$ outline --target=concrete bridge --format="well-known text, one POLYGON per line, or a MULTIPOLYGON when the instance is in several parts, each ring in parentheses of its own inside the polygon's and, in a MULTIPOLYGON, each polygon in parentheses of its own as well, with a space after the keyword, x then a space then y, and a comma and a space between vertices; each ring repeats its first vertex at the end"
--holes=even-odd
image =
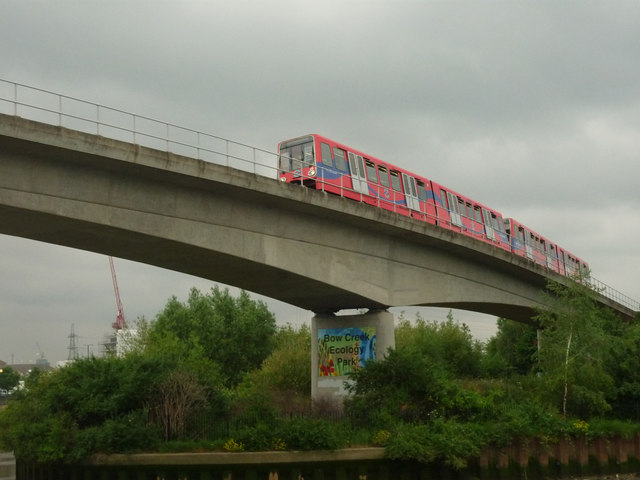
MULTIPOLYGON (((382 309, 393 306, 436 306, 469 310, 529 322, 535 308, 543 305, 542 291, 549 277, 562 282, 567 280, 523 258, 459 234, 380 209, 275 180, 275 169, 272 178, 156 149, 0 113, 0 233, 111 255, 186 273, 252 291, 320 314, 354 308, 382 309)), ((635 315, 633 309, 603 296, 599 300, 629 319, 635 315)))

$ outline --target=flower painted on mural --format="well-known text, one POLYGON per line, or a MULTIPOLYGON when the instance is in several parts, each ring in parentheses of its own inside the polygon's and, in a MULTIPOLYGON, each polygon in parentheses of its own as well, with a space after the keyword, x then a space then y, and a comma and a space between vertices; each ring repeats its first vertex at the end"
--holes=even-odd
POLYGON ((326 365, 320 365, 320 376, 333 376, 337 375, 337 372, 335 371, 333 359, 329 359, 328 364, 326 365))

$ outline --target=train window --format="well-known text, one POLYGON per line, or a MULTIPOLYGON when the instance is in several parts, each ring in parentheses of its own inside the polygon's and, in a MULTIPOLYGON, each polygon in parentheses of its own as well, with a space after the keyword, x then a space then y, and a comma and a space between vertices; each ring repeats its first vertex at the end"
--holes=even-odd
POLYGON ((283 152, 281 149, 281 153, 279 157, 279 169, 284 172, 287 172, 293 170, 292 163, 291 152, 287 150, 283 152))
POLYGON ((490 214, 491 216, 490 221, 491 226, 495 229, 502 232, 504 231, 504 226, 499 222, 497 217, 495 213, 491 212, 490 214))
POLYGON ((366 179, 365 169, 362 156, 353 154, 352 152, 348 152, 349 163, 351 167, 351 175, 355 175, 354 174, 362 179, 366 179))
POLYGON ((289 171, 301 168, 302 165, 312 165, 314 161, 313 137, 305 137, 302 139, 283 143, 280 147, 280 157, 279 162, 280 170, 285 171, 289 171))
POLYGON ((441 201, 442 199, 442 204, 444 208, 448 208, 447 199, 447 195, 445 191, 441 189, 440 193, 441 201))
POLYGON ((331 148, 328 144, 324 143, 321 143, 321 156, 322 156, 321 160, 324 165, 331 167, 333 167, 333 162, 331 152, 331 148))
POLYGON ((417 180, 418 194, 418 198, 423 201, 427 202, 427 192, 425 186, 423 182, 419 180, 417 180))
POLYGON ((369 181, 374 183, 378 183, 377 172, 375 166, 375 164, 371 161, 367 159, 365 159, 365 163, 366 167, 367 175, 369 181))
POLYGON ((474 216, 476 221, 482 223, 483 223, 480 208, 479 206, 475 206, 474 209, 474 216))
POLYGON ((466 210, 466 208, 463 200, 459 197, 457 198, 458 208, 459 213, 465 216, 467 215, 466 210))
MULTIPOLYGON (((395 171, 396 170, 392 170, 390 171, 391 181, 391 185, 394 190, 400 192, 402 191, 400 176, 399 172, 395 171)), ((415 192, 413 192, 413 193, 415 197, 415 192)))
POLYGON ((358 169, 359 167, 360 176, 363 180, 364 179, 366 178, 365 169, 363 158, 362 156, 358 155, 356 157, 357 161, 358 169))
POLYGON ((473 209, 471 203, 467 202, 466 205, 466 216, 471 219, 473 220, 474 216, 473 209))
POLYGON ((378 171, 380 183, 382 185, 385 187, 389 187, 390 186, 389 175, 386 167, 382 165, 378 165, 378 171))
POLYGON ((446 194, 450 210, 455 213, 464 213, 460 211, 459 210, 459 206, 455 196, 451 193, 447 192, 447 194, 446 194))
POLYGON ((345 157, 345 153, 342 149, 335 147, 334 146, 335 167, 339 170, 344 171, 342 172, 347 172, 347 162, 345 157))

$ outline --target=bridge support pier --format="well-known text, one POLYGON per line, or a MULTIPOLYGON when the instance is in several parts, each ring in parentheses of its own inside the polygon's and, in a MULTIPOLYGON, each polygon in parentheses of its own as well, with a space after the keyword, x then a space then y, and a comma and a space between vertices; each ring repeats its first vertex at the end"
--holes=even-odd
POLYGON ((372 310, 363 314, 342 316, 331 314, 317 314, 312 318, 311 335, 312 400, 316 403, 320 401, 340 402, 347 393, 344 386, 350 372, 364 366, 366 362, 382 359, 389 348, 395 347, 394 321, 393 315, 385 310, 372 310))

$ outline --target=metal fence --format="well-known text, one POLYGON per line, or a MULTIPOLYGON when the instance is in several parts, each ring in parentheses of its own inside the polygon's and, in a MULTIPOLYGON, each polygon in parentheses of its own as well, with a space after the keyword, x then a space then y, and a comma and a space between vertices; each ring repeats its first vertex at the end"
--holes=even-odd
MULTIPOLYGON (((278 157, 277 153, 185 127, 64 95, 14 82, 0 79, 0 113, 6 114, 55 125, 190 157, 276 179, 278 175, 278 157)), ((640 311, 640 303, 591 276, 587 282, 600 294, 635 312, 640 311)), ((356 193, 363 201, 363 196, 343 185, 340 189, 340 195, 356 193)), ((322 177, 313 177, 313 182, 320 183, 319 189, 324 190, 322 177)), ((394 212, 399 208, 395 203, 388 206, 394 212)), ((305 178, 301 176, 299 184, 303 186, 305 178)), ((376 199, 379 207, 382 200, 376 199)), ((427 221, 427 215, 423 214, 423 219, 427 221)))
POLYGON ((242 170, 276 179, 277 163, 276 153, 224 138, 151 118, 26 85, 0 79, 0 113, 17 116, 28 119, 144 146, 242 170))

